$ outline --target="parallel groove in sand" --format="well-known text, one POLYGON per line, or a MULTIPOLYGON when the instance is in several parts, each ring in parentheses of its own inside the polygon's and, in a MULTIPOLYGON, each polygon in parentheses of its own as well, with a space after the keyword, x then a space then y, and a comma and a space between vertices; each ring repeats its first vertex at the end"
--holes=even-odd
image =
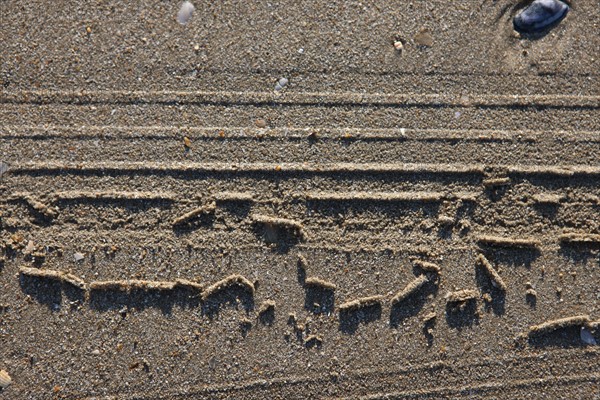
MULTIPOLYGON (((152 162, 75 162, 50 161, 46 162, 33 162, 15 163, 9 168, 13 173, 26 174, 34 174, 47 173, 51 174, 78 173, 126 174, 135 173, 162 173, 193 172, 197 173, 222 172, 274 172, 311 173, 315 174, 324 173, 349 173, 353 172, 376 173, 421 173, 444 174, 468 174, 483 175, 487 166, 481 164, 455 164, 377 163, 328 163, 324 164, 314 163, 235 163, 213 162, 202 163, 192 162, 172 162, 168 163, 152 162)), ((574 165, 555 166, 537 165, 495 165, 494 168, 507 170, 509 174, 524 175, 545 175, 559 177, 586 176, 590 177, 600 175, 600 166, 574 165)))
POLYGON ((318 139, 352 139, 396 141, 429 141, 433 140, 446 141, 462 140, 479 142, 500 141, 527 141, 578 142, 593 143, 600 142, 600 131, 576 130, 540 130, 468 129, 426 129, 404 128, 397 129, 375 128, 321 128, 297 126, 293 127, 272 127, 261 129, 251 126, 218 126, 204 127, 190 126, 174 127, 170 125, 147 125, 137 126, 103 125, 76 126, 70 125, 0 125, 0 138, 5 138, 26 140, 102 138, 110 139, 140 137, 154 139, 172 140, 174 136, 180 138, 183 134, 190 135, 195 139, 229 140, 234 139, 255 140, 259 131, 267 130, 269 134, 260 139, 265 140, 307 139, 310 132, 318 132, 318 139), (222 130, 225 135, 223 138, 218 135, 222 130))
POLYGON ((108 90, 102 91, 58 91, 39 90, 35 91, 5 92, 0 98, 0 103, 27 104, 50 104, 55 103, 86 104, 210 104, 267 106, 280 105, 324 106, 381 107, 402 107, 409 106, 432 107, 521 107, 586 108, 595 109, 600 107, 600 96, 551 95, 478 95, 466 101, 456 94, 419 94, 415 93, 399 94, 367 94, 351 92, 291 92, 284 94, 269 92, 203 91, 135 91, 108 90))
MULTIPOLYGON (((351 381, 358 378, 366 378, 372 381, 379 377, 390 377, 396 381, 398 376, 431 376, 426 371, 437 371, 448 368, 459 376, 458 370, 472 368, 479 369, 486 366, 520 365, 526 362, 543 363, 561 362, 569 361, 581 368, 587 368, 582 363, 580 351, 566 350, 560 350, 548 354, 517 356, 492 357, 470 361, 447 362, 442 361, 414 364, 407 367, 379 369, 373 368, 353 370, 347 374, 345 381, 351 381)), ((204 385, 182 393, 166 390, 159 395, 149 397, 158 399, 169 398, 177 398, 184 396, 206 394, 223 394, 242 393, 255 390, 266 389, 280 390, 287 386, 298 386, 313 383, 327 384, 331 382, 330 377, 322 374, 300 376, 296 375, 279 377, 267 379, 248 380, 233 384, 220 384, 204 385)), ((515 380, 519 382, 519 386, 528 387, 533 385, 537 382, 549 383, 556 379, 564 383, 574 382, 574 383, 600 380, 600 373, 577 374, 540 378, 536 368, 529 368, 525 371, 532 376, 527 375, 515 380)), ((102 396, 85 397, 85 399, 111 399, 118 394, 121 398, 134 399, 139 397, 148 398, 147 395, 135 394, 115 393, 102 396)), ((461 391, 470 388, 461 385, 449 386, 438 388, 418 390, 418 394, 427 394, 431 390, 434 395, 436 390, 461 391)), ((592 351, 588 356, 592 357, 597 356, 597 352, 592 351)), ((499 388, 495 382, 489 390, 499 388)), ((377 393, 372 396, 386 395, 384 393, 377 393)), ((470 389, 475 389, 477 385, 471 385, 470 389)), ((477 380, 477 374, 472 377, 477 380)))

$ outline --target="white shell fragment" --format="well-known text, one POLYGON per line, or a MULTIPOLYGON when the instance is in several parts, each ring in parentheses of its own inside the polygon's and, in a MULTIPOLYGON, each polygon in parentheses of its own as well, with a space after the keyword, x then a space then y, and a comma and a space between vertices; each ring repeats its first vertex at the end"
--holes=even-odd
POLYGON ((11 384, 12 380, 9 374, 4 370, 0 370, 0 388, 3 389, 7 387, 11 384))
POLYGON ((286 78, 282 78, 276 83, 275 90, 276 92, 280 91, 288 84, 289 80, 286 78))
POLYGON ((580 334, 581 341, 588 345, 593 345, 593 346, 597 345, 595 338, 589 330, 585 327, 581 327, 580 334))
POLYGON ((0 177, 6 173, 9 169, 9 165, 5 163, 0 161, 0 177))
POLYGON ((78 252, 75 252, 73 256, 75 261, 78 262, 84 259, 84 255, 82 253, 78 252))
POLYGON ((180 24, 184 25, 190 20, 195 9, 194 5, 190 2, 189 1, 185 1, 181 6, 181 7, 177 15, 177 20, 180 24))

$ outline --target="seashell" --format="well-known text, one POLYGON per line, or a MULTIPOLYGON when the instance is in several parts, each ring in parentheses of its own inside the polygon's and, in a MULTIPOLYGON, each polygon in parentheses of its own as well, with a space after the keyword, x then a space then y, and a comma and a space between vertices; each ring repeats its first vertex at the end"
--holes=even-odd
POLYGON ((0 370, 0 389, 3 389, 7 387, 11 384, 12 380, 8 373, 4 370, 0 370))
POLYGON ((181 6, 181 7, 177 15, 177 20, 180 24, 185 25, 190 19, 195 9, 194 5, 190 2, 189 1, 185 1, 181 6))
POLYGON ((553 24, 558 22, 564 18, 569 10, 569 6, 563 2, 558 0, 534 0, 529 6, 525 8, 516 15, 513 20, 513 27, 519 32, 533 33, 541 31, 553 24))

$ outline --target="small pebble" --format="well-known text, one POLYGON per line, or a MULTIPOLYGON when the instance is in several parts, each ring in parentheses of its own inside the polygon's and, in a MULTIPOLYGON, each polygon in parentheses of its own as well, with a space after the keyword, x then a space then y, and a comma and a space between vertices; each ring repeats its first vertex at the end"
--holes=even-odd
POLYGON ((404 46, 402 41, 398 40, 394 42, 394 47, 397 51, 401 53, 403 50, 404 46))
POLYGON ((282 78, 276 83, 275 87, 275 91, 281 91, 287 84, 289 82, 287 78, 282 78))
POLYGON ((35 249, 35 246, 33 241, 29 240, 28 243, 25 248, 23 252, 23 253, 27 255, 32 253, 35 249))
POLYGON ((82 253, 78 252, 75 252, 73 256, 75 261, 77 262, 82 260, 84 259, 84 255, 82 253))
POLYGON ((180 24, 184 25, 190 20, 195 9, 194 5, 190 2, 189 1, 185 1, 181 6, 181 7, 177 15, 177 20, 180 24))
POLYGON ((266 128, 267 124, 266 120, 262 119, 258 119, 255 121, 255 125, 259 128, 266 128))

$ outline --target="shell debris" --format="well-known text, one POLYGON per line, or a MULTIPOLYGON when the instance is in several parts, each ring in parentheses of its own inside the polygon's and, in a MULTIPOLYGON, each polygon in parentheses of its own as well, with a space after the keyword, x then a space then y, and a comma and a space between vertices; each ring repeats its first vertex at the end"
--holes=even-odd
POLYGON ((6 370, 0 370, 0 388, 4 389, 9 386, 12 382, 12 379, 6 370))
POLYGON ((400 40, 396 40, 393 45, 394 45, 395 50, 399 52, 399 53, 403 53, 402 52, 404 48, 404 45, 402 41, 400 40))
POLYGON ((7 163, 3 162, 0 161, 0 177, 1 177, 6 173, 7 173, 9 169, 9 165, 7 163))

